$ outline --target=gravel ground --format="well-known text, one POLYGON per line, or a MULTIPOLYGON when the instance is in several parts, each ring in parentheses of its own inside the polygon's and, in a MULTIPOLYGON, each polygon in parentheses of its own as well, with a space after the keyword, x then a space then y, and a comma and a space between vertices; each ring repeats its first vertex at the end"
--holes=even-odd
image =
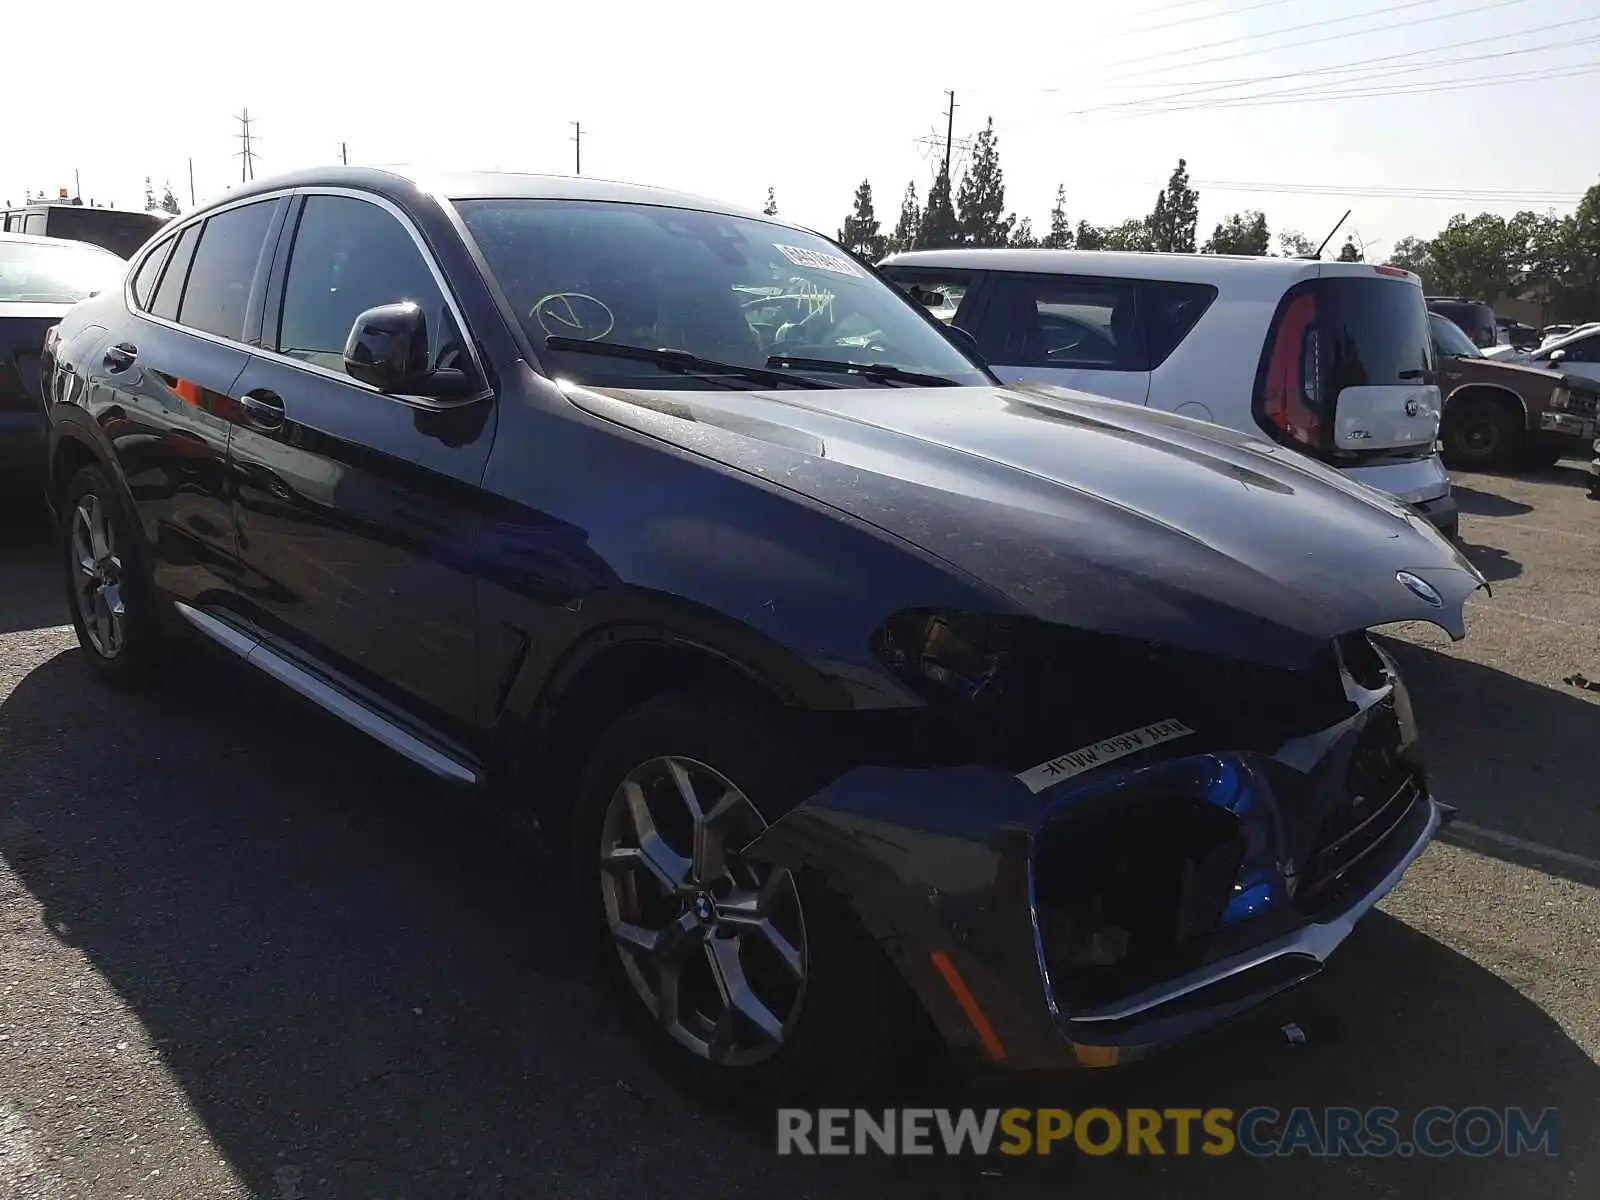
POLYGON ((1600 751, 1600 694, 1563 681, 1574 673, 1600 680, 1600 514, 1574 463, 1535 476, 1460 478, 1465 537, 1495 592, 1472 603, 1466 642, 1409 626, 1393 632, 1435 760, 1438 789, 1462 817, 1314 982, 1226 1034, 1123 1074, 973 1083, 976 1103, 1057 1105, 1391 1105, 1408 1114, 1430 1105, 1561 1108, 1556 1157, 1415 1159, 1084 1158, 995 1162, 826 1162, 777 1159, 769 1122, 708 1111, 684 1098, 642 1062, 577 962, 562 896, 524 852, 363 740, 226 664, 195 660, 155 694, 127 701, 96 686, 76 658, 46 546, 15 531, 0 548, 0 1197, 34 1200, 135 1197, 401 1200, 415 1197, 1058 1196, 1071 1187, 1118 1188, 1127 1199, 1267 1192, 1309 1197, 1596 1196, 1600 1180, 1600 816, 1592 757, 1600 751), (1276 1031, 1292 1018, 1312 1036, 1292 1047, 1276 1031))

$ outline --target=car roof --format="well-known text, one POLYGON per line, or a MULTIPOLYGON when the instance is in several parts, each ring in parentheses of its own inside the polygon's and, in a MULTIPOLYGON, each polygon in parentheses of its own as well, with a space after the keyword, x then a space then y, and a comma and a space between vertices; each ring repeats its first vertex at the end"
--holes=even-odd
POLYGON ((1164 253, 1133 251, 1096 251, 995 248, 908 251, 886 257, 879 266, 907 266, 1046 274, 1087 274, 1202 282, 1230 275, 1254 277, 1280 275, 1286 278, 1341 274, 1370 274, 1375 264, 1257 256, 1164 253))
POLYGON ((121 257, 96 244, 76 239, 70 239, 50 236, 0 232, 0 242, 11 243, 19 243, 60 247, 86 248, 113 257, 121 257))
POLYGON ((384 191, 407 185, 452 200, 504 198, 569 200, 644 204, 752 218, 793 228, 789 223, 710 198, 671 190, 585 176, 567 176, 509 172, 410 171, 401 169, 341 166, 303 170, 265 178, 234 187, 201 208, 291 187, 333 186, 384 191))

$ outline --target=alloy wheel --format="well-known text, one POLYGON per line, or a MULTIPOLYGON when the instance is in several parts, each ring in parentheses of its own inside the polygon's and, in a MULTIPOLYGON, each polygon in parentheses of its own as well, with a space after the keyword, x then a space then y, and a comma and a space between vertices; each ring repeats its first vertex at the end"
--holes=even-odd
POLYGON ((723 1066, 749 1066, 776 1055, 792 1031, 804 1001, 808 959, 804 920, 795 881, 787 870, 742 859, 737 851, 767 827, 760 813, 739 788, 706 764, 679 757, 656 757, 636 766, 619 784, 607 806, 600 839, 601 888, 607 922, 622 965, 637 994, 672 1038, 696 1055, 723 1066))
POLYGON ((70 550, 74 575, 74 597, 84 631, 94 650, 106 659, 116 658, 125 645, 126 613, 122 594, 123 564, 117 550, 114 529, 105 506, 95 493, 89 492, 80 498, 73 515, 70 536, 70 550))

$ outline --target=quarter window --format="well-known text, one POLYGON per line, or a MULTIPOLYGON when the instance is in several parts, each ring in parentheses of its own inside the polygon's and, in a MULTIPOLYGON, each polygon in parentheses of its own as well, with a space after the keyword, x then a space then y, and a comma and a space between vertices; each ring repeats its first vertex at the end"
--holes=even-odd
POLYGON ((169 241, 158 248, 144 259, 133 281, 133 291, 137 305, 143 309, 148 309, 164 264, 172 248, 172 242, 169 241))
POLYGON ((196 224, 185 229, 179 236, 149 306, 149 311, 154 315, 169 320, 177 321, 179 305, 200 234, 200 225, 196 224))
POLYGON ((963 272, 937 273, 920 271, 890 272, 891 279, 915 302, 925 307, 931 316, 947 325, 953 323, 972 285, 972 277, 963 272))
POLYGON ((277 201, 267 200, 228 210, 206 220, 179 309, 180 324, 233 340, 244 340, 246 311, 259 264, 263 256, 266 236, 277 201))
POLYGON ((280 353, 334 371, 344 372, 343 348, 359 315, 369 308, 406 301, 416 303, 427 316, 431 365, 467 367, 463 344, 442 293, 416 243, 395 216, 370 202, 346 196, 312 195, 307 198, 298 225, 288 269, 281 319, 274 348, 280 353))
POLYGON ((999 365, 1134 371, 1148 370, 1144 331, 1138 307, 1136 283, 1127 280, 1004 276, 997 277, 977 333, 980 348, 989 361, 999 365))

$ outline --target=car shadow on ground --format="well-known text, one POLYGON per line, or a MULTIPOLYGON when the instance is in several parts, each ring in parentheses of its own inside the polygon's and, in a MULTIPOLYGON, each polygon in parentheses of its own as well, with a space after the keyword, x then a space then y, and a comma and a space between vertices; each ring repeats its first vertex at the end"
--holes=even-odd
POLYGON ((1533 511, 1533 506, 1492 493, 1478 490, 1456 482, 1452 487, 1452 494, 1463 514, 1492 517, 1508 517, 1522 515, 1533 511))
POLYGON ((1496 547, 1468 542, 1463 539, 1460 543, 1460 549, 1491 584, 1515 578, 1521 575, 1524 569, 1520 561, 1511 557, 1508 551, 1496 547))
POLYGON ((49 569, 51 558, 51 540, 42 513, 35 520, 24 513, 0 506, 0 567, 4 567, 4 586, 0 593, 0 634, 59 625, 70 621, 60 574, 49 569))
MULTIPOLYGON (((1600 695, 1540 685, 1448 653, 1379 635, 1399 664, 1412 696, 1436 792, 1444 800, 1459 807, 1462 821, 1600 863, 1600 811, 1595 805, 1600 764, 1600 695)), ((1535 859, 1530 853, 1461 836, 1463 845, 1591 885, 1600 885, 1600 873, 1558 858, 1535 859)), ((1582 669, 1586 663, 1563 664, 1558 673, 1582 669)))
MULTIPOLYGON (((1597 1168, 1590 1148, 1561 1143, 1559 1157, 1428 1160, 1428 1178, 1417 1178, 1419 1159, 1088 1159, 858 1162, 778 1159, 771 1120, 714 1112, 685 1098, 645 1064, 581 964, 572 909, 562 885, 540 875, 523 849, 375 747, 258 680, 206 659, 181 664, 155 693, 123 698, 98 686, 72 651, 44 660, 0 703, 0 852, 41 904, 48 927, 83 953, 150 1034, 167 1070, 254 1195, 275 1195, 291 1166, 301 1197, 744 1196, 1054 1196, 1089 1179, 1129 1197, 1236 1195, 1240 1189, 1332 1198, 1354 1194, 1563 1195, 1597 1168)), ((1571 1142, 1600 1124, 1600 1070, 1543 1011, 1493 974, 1411 928, 1379 914, 1362 926, 1323 976, 1227 1034, 1128 1072, 972 1084, 980 1104, 1191 1106, 1391 1105, 1407 1115, 1431 1105, 1559 1106, 1571 1142), (1276 1031, 1281 1019, 1298 1020, 1313 1037, 1291 1048, 1276 1031)))

